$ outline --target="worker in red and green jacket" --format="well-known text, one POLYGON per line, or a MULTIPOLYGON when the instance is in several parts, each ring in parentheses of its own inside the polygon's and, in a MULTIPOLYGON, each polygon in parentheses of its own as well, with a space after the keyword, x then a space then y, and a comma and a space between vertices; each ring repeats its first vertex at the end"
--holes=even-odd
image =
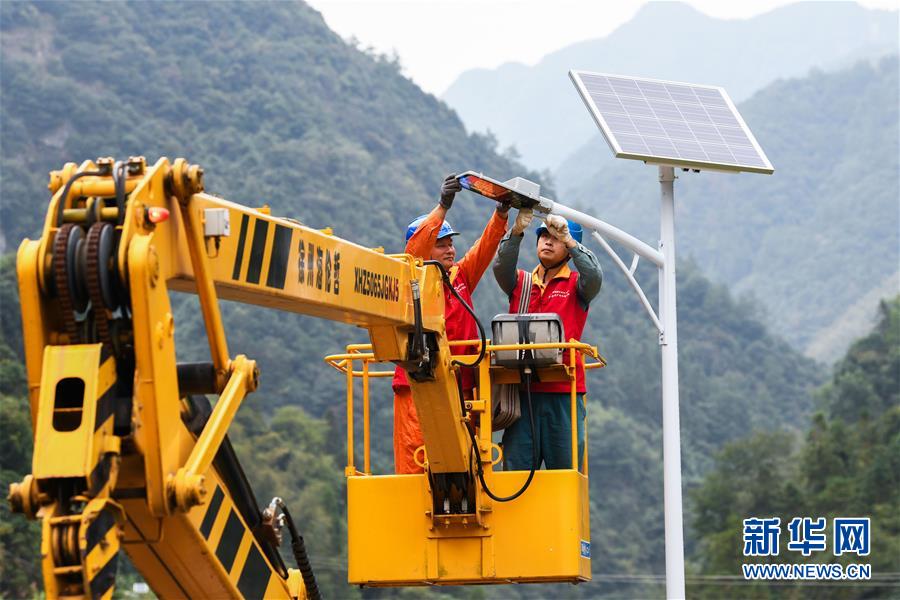
MULTIPOLYGON (((528 313, 554 313, 560 316, 564 331, 564 340, 580 341, 587 317, 590 302, 599 293, 602 283, 602 271, 596 256, 581 244, 582 229, 579 224, 568 221, 557 215, 551 215, 536 229, 539 264, 529 273, 517 271, 517 264, 520 245, 531 216, 528 210, 523 208, 509 234, 501 241, 493 269, 496 281, 510 299, 510 313, 516 313, 524 283, 531 286, 528 313)), ((540 468, 542 462, 549 469, 567 469, 572 467, 571 446, 571 390, 569 381, 557 382, 532 382, 530 386, 531 401, 534 411, 535 439, 532 439, 529 408, 524 389, 521 396, 521 418, 505 430, 502 441, 505 470, 528 470, 532 467, 534 447, 538 458, 534 468, 540 468)), ((582 469, 585 435, 585 376, 582 356, 578 353, 576 370, 578 466, 582 469)))

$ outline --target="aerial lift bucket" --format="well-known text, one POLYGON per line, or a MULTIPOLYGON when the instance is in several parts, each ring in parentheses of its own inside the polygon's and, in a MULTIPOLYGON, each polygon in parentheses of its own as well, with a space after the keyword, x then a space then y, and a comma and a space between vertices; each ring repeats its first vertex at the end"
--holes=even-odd
MULTIPOLYGON (((326 361, 348 376, 348 575, 349 583, 374 587, 387 586, 576 582, 591 580, 591 564, 587 456, 580 471, 575 460, 571 469, 537 470, 527 490, 511 502, 492 501, 477 482, 477 503, 468 514, 435 514, 430 477, 426 474, 398 475, 372 475, 369 463, 369 378, 393 376, 393 371, 375 371, 368 368, 374 360, 366 345, 349 346, 346 354, 327 357, 326 361), (357 376, 363 379, 364 463, 362 471, 353 465, 353 381, 357 376), (363 364, 353 369, 357 359, 363 364)), ((513 383, 518 381, 518 371, 498 367, 485 360, 479 367, 480 392, 467 406, 471 418, 483 432, 491 432, 490 383, 513 383)), ((490 441, 490 433, 478 434, 479 445, 491 444, 493 461, 484 463, 484 481, 496 497, 513 495, 525 483, 529 472, 493 470, 501 458, 501 449, 490 441)), ((592 346, 573 342, 558 345, 570 356, 569 364, 540 370, 541 381, 571 380, 574 400, 575 351, 597 358, 588 368, 606 365, 592 346)), ((516 349, 512 346, 488 346, 488 352, 516 349)))

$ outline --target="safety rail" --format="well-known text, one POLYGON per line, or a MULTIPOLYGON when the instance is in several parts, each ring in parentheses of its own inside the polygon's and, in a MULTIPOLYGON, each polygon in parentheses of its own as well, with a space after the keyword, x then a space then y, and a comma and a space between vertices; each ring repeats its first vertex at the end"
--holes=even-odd
MULTIPOLYGON (((537 343, 492 345, 488 339, 485 357, 478 367, 478 385, 474 399, 465 401, 466 409, 479 415, 478 437, 495 447, 491 439, 493 410, 490 383, 515 383, 519 381, 517 370, 493 365, 491 358, 494 352, 503 351, 557 349, 568 351, 568 363, 537 369, 545 372, 562 370, 570 383, 571 447, 572 469, 578 472, 577 431, 577 386, 576 375, 577 355, 584 355, 584 370, 601 368, 608 365, 595 346, 575 341, 552 343, 537 343), (593 358, 594 362, 588 362, 586 358, 593 358)), ((346 375, 347 385, 347 465, 344 472, 348 476, 371 476, 370 447, 370 401, 369 378, 394 377, 393 364, 391 370, 373 370, 370 365, 385 362, 375 359, 371 344, 349 344, 345 353, 326 356, 323 361, 346 375), (356 470, 354 453, 354 378, 361 378, 363 399, 363 471, 356 470), (361 362, 360 368, 356 369, 354 364, 357 360, 361 362)), ((481 339, 449 341, 450 346, 470 346, 476 349, 476 353, 464 355, 453 355, 453 359, 464 362, 474 362, 480 351, 481 339)), ((584 476, 588 474, 587 443, 585 438, 584 476)), ((502 455, 495 461, 491 460, 491 465, 499 461, 502 455)))

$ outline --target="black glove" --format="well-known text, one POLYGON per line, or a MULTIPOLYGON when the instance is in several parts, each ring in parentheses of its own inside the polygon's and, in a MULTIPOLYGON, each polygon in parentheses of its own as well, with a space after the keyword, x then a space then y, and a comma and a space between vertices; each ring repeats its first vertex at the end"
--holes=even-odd
POLYGON ((451 207, 456 193, 462 190, 462 186, 454 173, 447 176, 443 182, 441 188, 440 201, 440 205, 449 210, 451 207))

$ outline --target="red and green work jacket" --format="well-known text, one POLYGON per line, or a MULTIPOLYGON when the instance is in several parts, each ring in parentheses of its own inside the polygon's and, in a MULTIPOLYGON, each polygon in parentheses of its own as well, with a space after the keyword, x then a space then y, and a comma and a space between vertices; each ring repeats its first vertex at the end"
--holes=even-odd
MULTIPOLYGON (((563 325, 564 341, 574 340, 580 341, 587 318, 587 308, 583 307, 577 293, 578 272, 571 270, 566 263, 553 278, 545 283, 542 280, 543 268, 539 265, 531 274, 531 294, 528 313, 555 313, 560 316, 563 325)), ((536 382, 531 384, 531 392, 570 393, 570 384, 567 380, 559 382, 536 382)), ((576 392, 586 393, 583 354, 576 353, 576 392)), ((516 313, 522 291, 522 283, 528 279, 518 275, 516 286, 510 298, 509 313, 516 313)), ((569 351, 564 354, 565 363, 569 364, 569 351)))

